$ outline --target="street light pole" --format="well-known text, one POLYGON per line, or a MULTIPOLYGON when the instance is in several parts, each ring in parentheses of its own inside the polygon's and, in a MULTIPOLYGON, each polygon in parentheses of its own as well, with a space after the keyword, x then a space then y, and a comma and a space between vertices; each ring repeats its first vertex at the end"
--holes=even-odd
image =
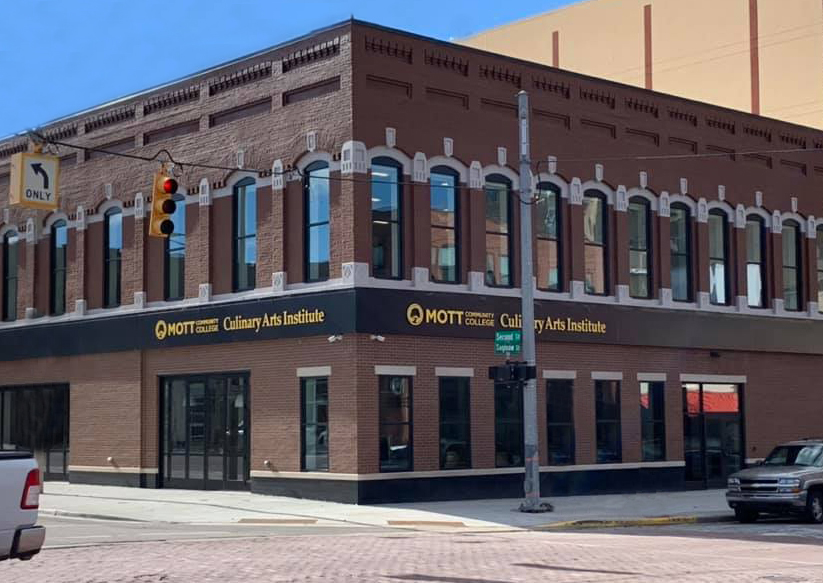
MULTIPOLYGON (((526 367, 534 367, 536 363, 534 312, 533 258, 532 245, 532 198, 529 127, 529 103, 527 91, 519 91, 518 96, 519 145, 519 189, 518 198, 520 211, 521 275, 522 354, 526 367)), ((524 501, 519 510, 525 512, 539 512, 550 509, 540 503, 539 449, 538 444, 537 417, 536 378, 528 378, 523 384, 524 446, 525 462, 524 501)))

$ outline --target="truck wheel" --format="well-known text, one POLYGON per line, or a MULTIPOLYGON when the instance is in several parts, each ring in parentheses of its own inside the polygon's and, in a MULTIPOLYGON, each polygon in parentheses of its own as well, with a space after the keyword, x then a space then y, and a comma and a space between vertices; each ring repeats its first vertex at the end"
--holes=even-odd
POLYGON ((808 493, 807 510, 809 519, 814 523, 823 524, 823 491, 820 490, 816 490, 808 493))
POLYGON ((756 522, 759 516, 758 512, 749 508, 740 508, 735 508, 735 516, 738 521, 742 523, 752 523, 756 522))

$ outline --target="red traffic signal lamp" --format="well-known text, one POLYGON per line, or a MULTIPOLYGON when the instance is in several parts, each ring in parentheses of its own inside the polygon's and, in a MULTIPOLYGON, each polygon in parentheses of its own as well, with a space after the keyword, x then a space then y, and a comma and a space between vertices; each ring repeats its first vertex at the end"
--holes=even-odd
POLYGON ((163 170, 155 175, 154 180, 150 221, 149 230, 149 235, 159 237, 167 237, 174 232, 174 225, 171 217, 174 213, 177 205, 173 198, 178 188, 177 180, 167 175, 163 170))

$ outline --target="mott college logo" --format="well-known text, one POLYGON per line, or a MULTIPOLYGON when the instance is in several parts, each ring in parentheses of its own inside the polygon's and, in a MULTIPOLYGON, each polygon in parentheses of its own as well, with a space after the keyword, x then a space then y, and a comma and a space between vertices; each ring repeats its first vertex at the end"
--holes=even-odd
POLYGON ((423 323, 424 317, 424 310, 418 303, 413 303, 408 306, 406 314, 408 323, 414 326, 418 326, 423 323))
POLYGON ((162 340, 166 338, 167 332, 167 326, 165 321, 159 320, 155 326, 155 335, 158 340, 162 340))

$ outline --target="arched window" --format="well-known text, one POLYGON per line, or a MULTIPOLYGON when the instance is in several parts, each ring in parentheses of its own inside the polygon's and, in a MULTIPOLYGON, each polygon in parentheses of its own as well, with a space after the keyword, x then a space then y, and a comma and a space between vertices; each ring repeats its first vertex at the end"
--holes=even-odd
POLYGON ((118 208, 111 208, 105 212, 104 219, 104 308, 111 308, 118 307, 121 302, 121 268, 123 241, 122 226, 122 211, 118 208))
POLYGON ((372 273, 375 278, 402 278, 402 207, 401 194, 402 170, 400 165, 391 158, 381 157, 372 160, 371 171, 372 233, 372 273))
POLYGON ((246 178, 234 185, 233 200, 233 238, 234 242, 233 265, 233 291, 236 292, 253 289, 256 284, 256 243, 257 215, 256 184, 254 178, 246 178))
POLYGON ((802 286, 802 269, 801 234, 799 224, 792 220, 784 222, 782 230, 783 264, 783 294, 784 306, 786 310, 796 311, 800 310, 803 302, 802 286))
POLYGON ((14 321, 17 317, 17 305, 18 273, 20 246, 19 236, 16 232, 10 231, 3 236, 3 294, 2 321, 14 321))
POLYGON ((186 241, 186 212, 185 197, 179 194, 174 197, 176 204, 175 211, 171 217, 175 229, 165 240, 165 265, 164 300, 169 301, 183 299, 185 294, 185 263, 186 241))
POLYGON ((670 220, 671 283, 673 301, 691 301, 691 236, 691 214, 688 207, 679 203, 671 204, 670 220))
POLYGON ((512 286, 512 280, 510 254, 511 244, 511 182, 503 176, 494 174, 486 178, 485 191, 485 216, 486 264, 485 283, 489 286, 512 286))
POLYGON ((816 246, 817 256, 816 263, 817 269, 818 293, 817 298, 819 311, 823 312, 823 225, 817 226, 816 237, 816 246))
POLYGON ((728 278, 729 274, 728 261, 728 217, 722 210, 714 209, 709 213, 708 220, 709 246, 709 268, 710 300, 711 304, 725 305, 729 304, 729 291, 728 278))
POLYGON ((330 191, 329 168, 327 162, 319 161, 308 166, 305 171, 304 192, 305 226, 305 279, 310 282, 327 280, 329 276, 330 241, 329 221, 330 213, 330 191))
POLYGON ((651 258, 651 206, 647 198, 636 196, 630 199, 628 207, 629 219, 629 291, 631 297, 646 299, 652 297, 651 258))
POLYGON ((607 217, 607 204, 606 197, 597 190, 586 190, 584 197, 584 242, 585 264, 585 290, 586 294, 606 295, 608 287, 608 240, 607 217))
POLYGON ((50 314, 55 315, 61 315, 65 313, 66 305, 66 281, 67 259, 67 225, 65 220, 58 220, 51 225, 51 243, 50 256, 51 266, 50 289, 50 314))
POLYGON ((443 166, 439 166, 432 169, 430 173, 431 255, 430 274, 433 281, 446 283, 459 283, 458 207, 458 189, 459 177, 457 173, 451 169, 443 166))
POLYGON ((765 237, 765 224, 762 218, 755 215, 747 216, 746 230, 747 276, 747 285, 748 307, 762 308, 766 306, 765 268, 766 264, 765 237))
POLYGON ((560 203, 561 195, 559 187, 551 182, 538 183, 535 193, 536 203, 534 209, 536 224, 535 230, 537 249, 537 288, 551 291, 561 291, 561 244, 560 203))

